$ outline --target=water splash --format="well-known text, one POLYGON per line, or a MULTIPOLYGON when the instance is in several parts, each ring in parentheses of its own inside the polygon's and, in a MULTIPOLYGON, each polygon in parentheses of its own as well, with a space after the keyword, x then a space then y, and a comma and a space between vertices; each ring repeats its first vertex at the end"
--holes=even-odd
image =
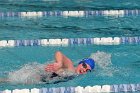
POLYGON ((95 70, 97 71, 97 76, 113 76, 114 73, 119 71, 118 70, 115 66, 114 68, 111 61, 111 55, 112 54, 103 52, 99 51, 95 52, 97 53, 92 53, 90 57, 91 58, 93 58, 94 59, 97 66, 95 67, 99 67, 95 70))
POLYGON ((15 84, 19 83, 24 84, 29 84, 40 83, 40 75, 45 73, 44 69, 44 65, 42 64, 40 64, 35 62, 33 63, 25 64, 22 68, 16 71, 10 72, 8 76, 8 78, 11 84, 12 83, 17 83, 15 84))
POLYGON ((52 75, 52 73, 48 72, 46 72, 44 68, 45 68, 46 64, 40 64, 35 62, 33 63, 26 64, 20 69, 9 73, 8 78, 9 82, 15 84, 38 84, 45 83, 49 84, 47 83, 52 83, 63 82, 73 78, 77 75, 76 74, 68 71, 69 70, 66 70, 61 73, 60 74, 60 75, 56 77, 50 78, 52 75), (43 82, 42 80, 43 77, 43 82))
POLYGON ((102 68, 106 68, 112 65, 111 60, 111 54, 103 52, 97 51, 96 53, 92 53, 90 57, 91 59, 92 57, 95 61, 97 65, 98 64, 99 67, 102 68))

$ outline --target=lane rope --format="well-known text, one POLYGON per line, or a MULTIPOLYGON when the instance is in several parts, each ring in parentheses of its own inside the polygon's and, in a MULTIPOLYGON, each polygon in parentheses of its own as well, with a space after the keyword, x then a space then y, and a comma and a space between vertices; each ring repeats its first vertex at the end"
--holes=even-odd
POLYGON ((105 85, 99 86, 101 85, 89 86, 83 87, 79 86, 75 87, 66 87, 50 88, 45 88, 37 89, 39 88, 27 89, 20 89, 8 90, 0 91, 0 93, 94 93, 92 92, 97 93, 102 93, 117 92, 136 92, 140 91, 140 84, 121 84, 117 85, 113 84, 115 85, 105 85))
POLYGON ((136 16, 140 15, 140 10, 136 10, 138 9, 134 10, 96 10, 82 11, 83 10, 79 11, 42 11, 34 12, 36 11, 28 12, 0 12, 0 16, 1 18, 8 17, 32 17, 30 18, 34 17, 38 17, 53 16, 61 16, 66 17, 70 16, 75 17, 81 17, 96 16, 119 16, 117 17, 121 16, 119 17, 130 16, 136 16))
POLYGON ((91 44, 100 45, 113 45, 128 44, 140 44, 140 37, 103 37, 99 38, 72 38, 66 39, 68 38, 60 39, 43 39, 27 40, 0 40, 0 47, 11 47, 26 46, 58 46, 63 45, 61 46, 65 45, 63 46, 74 45, 93 45, 91 44))

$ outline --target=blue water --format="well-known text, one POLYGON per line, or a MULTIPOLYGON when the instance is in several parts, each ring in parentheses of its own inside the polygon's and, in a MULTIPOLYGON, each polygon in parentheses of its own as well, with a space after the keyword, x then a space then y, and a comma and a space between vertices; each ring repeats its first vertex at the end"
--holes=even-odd
POLYGON ((140 26, 139 28, 140 22, 140 18, 139 16, 135 16, 117 17, 113 17, 99 16, 79 17, 69 17, 67 18, 63 17, 59 17, 49 16, 51 17, 32 18, 28 18, 10 17, 2 18, 0 22, 0 39, 3 40, 8 39, 6 40, 13 39, 35 39, 54 38, 77 38, 100 37, 112 37, 119 36, 117 37, 126 36, 140 36, 140 26), (64 34, 67 33, 69 34, 64 34))
MULTIPOLYGON (((1 70, 0 76, 3 77, 7 77, 9 72, 16 71, 17 71, 26 65, 30 63, 37 63, 35 62, 42 64, 50 63, 50 61, 54 59, 54 55, 55 51, 61 51, 66 55, 73 61, 75 66, 77 65, 78 61, 79 60, 83 58, 88 57, 94 53, 94 55, 98 54, 99 55, 95 57, 99 57, 102 58, 102 59, 98 65, 96 65, 95 71, 92 72, 85 75, 82 75, 75 78, 66 82, 62 82, 55 84, 31 84, 27 85, 21 84, 17 84, 1 83, 0 86, 0 90, 4 89, 27 88, 31 88, 35 87, 39 88, 44 87, 54 87, 73 86, 85 86, 89 85, 91 86, 95 85, 114 84, 120 84, 124 83, 126 84, 133 83, 137 83, 139 82, 140 74, 139 69, 140 71, 140 51, 139 53, 140 48, 139 45, 128 45, 108 46, 88 45, 89 46, 82 45, 80 46, 58 47, 22 47, 8 48, 4 48, 0 49, 1 54, 0 55, 1 64, 0 65, 0 72, 1 70), (111 65, 110 63, 109 66, 107 61, 110 61, 111 59, 111 65), (108 55, 112 56, 110 57, 104 57, 108 55)), ((24 74, 26 73, 22 73, 20 74, 24 74)), ((19 76, 15 77, 16 78, 19 76)))
MULTIPOLYGON (((140 45, 136 45, 130 44, 125 45, 120 45, 88 45, 62 46, 51 46, 43 47, 39 46, 33 47, 24 47, 4 48, 0 48, 0 77, 7 77, 9 72, 16 71, 22 68, 26 65, 33 63, 45 64, 48 63, 54 59, 54 53, 59 50, 69 57, 69 58, 73 60, 75 67, 80 59, 98 54, 96 57, 101 57, 102 59, 93 72, 83 75, 77 77, 73 79, 66 82, 62 82, 55 84, 32 84, 26 85, 22 84, 0 83, 0 90, 8 89, 25 88, 34 88, 34 87, 38 88, 47 87, 80 86, 85 86, 89 85, 91 86, 95 85, 114 84, 118 84, 139 83, 140 81, 140 54, 139 49, 140 51, 140 45), (107 54, 111 56, 106 58, 107 54), (108 65, 105 65, 109 62, 112 62, 108 65)), ((30 39, 34 39, 55 38, 76 38, 103 37, 140 36, 140 17, 138 16, 112 17, 102 16, 77 17, 62 17, 50 16, 48 17, 23 18, 17 17, 6 17, 0 18, 0 40, 7 40, 30 39)), ((96 10, 117 9, 139 9, 140 1, 138 0, 106 0, 69 0, 71 1, 65 0, 52 1, 34 0, 27 1, 17 0, 0 0, 0 12, 10 12, 10 11, 14 12, 19 11, 17 12, 28 11, 36 11, 69 10, 96 10)), ((20 74, 25 74, 24 72, 20 74)))
POLYGON ((82 10, 93 9, 91 10, 96 9, 103 9, 101 10, 106 9, 138 9, 140 8, 139 4, 140 6, 140 1, 138 0, 132 0, 134 1, 126 0, 118 0, 120 1, 116 0, 29 0, 31 1, 27 0, 0 0, 0 11, 37 11, 54 10, 82 10))

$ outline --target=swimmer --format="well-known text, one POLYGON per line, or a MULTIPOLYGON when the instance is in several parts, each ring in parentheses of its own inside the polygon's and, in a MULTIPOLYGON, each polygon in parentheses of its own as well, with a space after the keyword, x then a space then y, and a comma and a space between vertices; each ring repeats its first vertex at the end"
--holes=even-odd
MULTIPOLYGON (((80 74, 85 74, 93 69, 94 69, 95 65, 95 64, 94 60, 90 58, 86 58, 80 61, 77 67, 74 67, 73 62, 67 57, 62 53, 59 51, 58 50, 55 54, 55 61, 52 63, 47 65, 41 66, 41 67, 37 65, 38 66, 33 67, 33 69, 35 68, 37 70, 35 70, 30 69, 32 71, 28 71, 28 69, 24 69, 28 67, 24 67, 19 70, 16 71, 8 76, 8 78, 0 78, 0 82, 3 83, 7 82, 12 83, 29 84, 36 84, 34 83, 39 84, 40 82, 47 83, 57 83, 62 81, 63 80, 68 80, 72 79, 76 76, 80 74), (17 75, 21 75, 15 79, 15 78, 12 77, 19 76, 17 75), (25 72, 27 73, 24 73, 25 72), (22 73, 24 74, 21 74, 22 73), (51 81, 53 82, 50 82, 51 81)), ((30 65, 29 68, 31 68, 30 65)))
POLYGON ((68 70, 78 74, 85 74, 93 69, 94 69, 95 65, 95 64, 94 60, 90 58, 86 58, 80 61, 77 67, 74 67, 73 62, 67 57, 62 53, 59 51, 58 50, 55 54, 55 62, 51 64, 49 64, 45 67, 45 71, 47 72, 51 72, 55 73, 55 77, 57 73, 58 75, 62 73, 63 71, 67 69, 68 70))

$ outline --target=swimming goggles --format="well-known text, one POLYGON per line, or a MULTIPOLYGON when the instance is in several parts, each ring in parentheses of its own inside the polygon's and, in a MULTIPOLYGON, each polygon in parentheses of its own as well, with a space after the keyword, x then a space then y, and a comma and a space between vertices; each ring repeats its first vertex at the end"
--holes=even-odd
POLYGON ((84 68, 86 69, 86 72, 91 72, 91 69, 87 69, 87 65, 84 61, 81 63, 83 67, 84 68))

